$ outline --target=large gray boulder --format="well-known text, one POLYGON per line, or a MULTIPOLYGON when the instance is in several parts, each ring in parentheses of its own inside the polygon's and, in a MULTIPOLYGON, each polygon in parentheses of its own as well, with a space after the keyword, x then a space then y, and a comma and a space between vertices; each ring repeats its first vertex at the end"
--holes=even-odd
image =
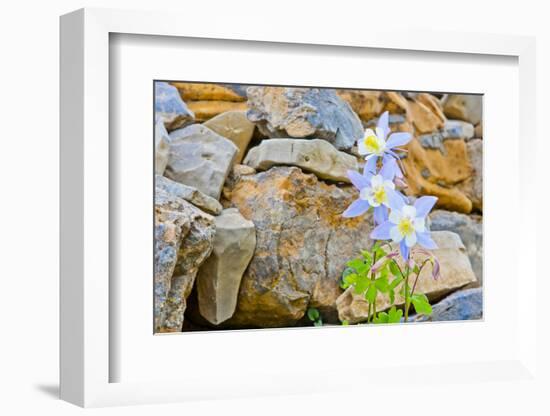
POLYGON ((256 239, 254 223, 245 219, 236 208, 230 208, 223 211, 221 215, 215 218, 216 233, 213 243, 213 250, 211 255, 202 265, 197 276, 197 283, 198 303, 200 314, 212 324, 217 325, 229 319, 233 314, 236 307, 239 288, 243 274, 253 255, 256 243, 256 239))
POLYGON ((194 114, 187 106, 181 98, 177 89, 171 85, 165 82, 155 82, 155 116, 163 121, 167 130, 170 131, 180 128, 194 121, 194 114))
POLYGON ((365 133, 360 120, 348 103, 343 100, 336 94, 335 90, 318 88, 260 87, 247 88, 248 102, 248 110, 247 115, 250 121, 254 122, 265 136, 276 138, 316 138, 326 140, 333 144, 338 150, 349 150, 358 139, 365 133))
POLYGON ((198 269, 210 254, 215 233, 214 218, 186 201, 157 188, 155 194, 155 207, 157 218, 155 226, 155 237, 160 239, 160 244, 156 247, 160 254, 155 256, 155 261, 162 261, 163 265, 155 266, 155 332, 180 332, 182 328, 187 301, 193 287, 198 269), (175 217, 181 218, 181 222, 187 224, 180 228, 179 235, 177 229, 167 230, 159 225, 167 220, 161 214, 167 211, 175 217), (171 243, 176 240, 180 240, 175 263, 173 264, 173 254, 176 249, 177 245, 171 243), (167 245, 173 245, 174 250, 167 251, 165 260, 162 254, 167 245), (172 275, 167 284, 168 268, 173 268, 172 275))
POLYGON ((324 140, 314 139, 310 140, 300 139, 271 139, 262 141, 260 145, 251 149, 248 153, 244 162, 247 165, 257 170, 267 170, 273 166, 282 165, 298 166, 305 171, 312 172, 322 179, 349 183, 350 181, 347 175, 348 170, 359 171, 359 165, 356 157, 338 150, 331 144, 324 140))
POLYGON ((238 151, 237 146, 229 140, 215 133, 203 125, 196 124, 174 131, 170 134, 170 156, 164 175, 177 182, 196 188, 205 194, 218 200, 224 183, 238 151))

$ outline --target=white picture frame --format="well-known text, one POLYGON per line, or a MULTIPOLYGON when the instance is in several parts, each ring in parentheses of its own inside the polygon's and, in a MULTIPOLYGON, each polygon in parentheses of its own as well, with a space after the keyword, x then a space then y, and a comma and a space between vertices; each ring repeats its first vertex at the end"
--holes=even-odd
MULTIPOLYGON (((537 272, 532 253, 520 250, 513 266, 522 265, 522 285, 517 288, 516 306, 510 319, 517 325, 513 339, 514 344, 496 359, 477 362, 454 361, 420 362, 407 366, 400 362, 378 368, 370 365, 367 376, 363 369, 344 366, 323 367, 306 383, 295 373, 267 371, 258 379, 237 381, 223 372, 213 381, 217 368, 211 368, 202 375, 197 372, 187 375, 180 380, 166 380, 153 377, 149 380, 113 382, 112 368, 121 357, 112 349, 111 312, 115 309, 109 277, 114 263, 109 251, 110 215, 110 174, 115 168, 109 156, 110 34, 120 34, 247 41, 277 42, 283 50, 286 44, 312 45, 330 45, 334 47, 456 54, 506 56, 516 58, 519 71, 518 140, 530 143, 531 152, 535 145, 535 41, 527 37, 464 33, 407 32, 387 24, 369 27, 368 37, 360 28, 343 27, 336 33, 327 33, 320 25, 306 31, 298 27, 289 27, 283 32, 266 22, 248 28, 246 35, 235 33, 229 22, 206 28, 200 22, 185 18, 176 14, 98 9, 83 9, 61 17, 61 321, 60 358, 61 398, 82 407, 167 402, 212 398, 339 391, 352 388, 353 380, 368 384, 394 379, 405 370, 406 377, 417 377, 419 385, 429 386, 437 378, 443 387, 450 381, 440 375, 447 372, 456 381, 474 383, 506 381, 520 384, 526 381, 540 387, 540 378, 536 370, 537 323, 528 314, 526 305, 535 306, 537 272), (323 373, 332 381, 322 380, 323 373)), ((527 209, 535 204, 536 189, 526 170, 534 165, 528 153, 519 149, 517 164, 512 164, 510 175, 518 174, 518 202, 513 208, 520 218, 521 235, 516 231, 519 247, 532 246, 536 238, 535 216, 527 209)), ((322 333, 293 329, 293 337, 309 342, 322 342, 322 333)), ((380 330, 395 339, 412 334, 412 328, 399 326, 380 330)), ((359 341, 357 329, 344 335, 351 342, 359 341)), ((163 336, 163 343, 170 343, 171 336, 163 336)), ((237 343, 240 334, 230 335, 237 343)))

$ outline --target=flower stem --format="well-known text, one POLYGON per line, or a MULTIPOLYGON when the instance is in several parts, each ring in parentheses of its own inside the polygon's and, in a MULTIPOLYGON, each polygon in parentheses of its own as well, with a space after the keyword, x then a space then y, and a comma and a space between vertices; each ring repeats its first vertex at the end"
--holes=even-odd
POLYGON ((404 320, 405 324, 408 320, 408 315, 410 303, 409 292, 409 280, 410 268, 408 262, 409 264, 409 258, 406 259, 407 264, 406 268, 405 287, 405 305, 404 320))

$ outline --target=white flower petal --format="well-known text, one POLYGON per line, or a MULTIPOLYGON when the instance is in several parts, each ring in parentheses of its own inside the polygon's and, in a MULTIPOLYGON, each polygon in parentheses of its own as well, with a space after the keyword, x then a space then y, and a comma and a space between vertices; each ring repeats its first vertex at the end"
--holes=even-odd
POLYGON ((387 190, 387 188, 391 189, 395 189, 395 185, 392 180, 387 180, 385 181, 384 182, 384 186, 387 190))
POLYGON ((420 232, 424 232, 425 230, 425 218, 418 217, 414 219, 413 224, 415 231, 420 232))
POLYGON ((416 208, 413 206, 409 205, 405 205, 404 207, 403 205, 402 211, 403 215, 411 219, 415 218, 416 216, 416 208))
POLYGON ((371 184, 372 188, 377 188, 383 185, 384 181, 384 180, 381 175, 374 175, 371 180, 371 184))
POLYGON ((416 234, 417 233, 413 232, 412 233, 406 236, 405 239, 405 243, 408 247, 412 247, 416 244, 417 240, 416 234))
POLYGON ((361 155, 366 155, 369 153, 364 143, 364 141, 365 140, 361 139, 359 140, 358 141, 358 153, 361 155))
POLYGON ((397 210, 391 210, 390 214, 389 215, 389 221, 394 224, 399 224, 402 218, 402 214, 401 211, 397 210))
POLYGON ((404 237, 399 230, 400 229, 396 226, 391 228, 390 229, 390 238, 396 243, 400 243, 401 241, 404 237))
POLYGON ((367 200, 370 198, 372 198, 373 193, 371 188, 366 188, 368 187, 361 189, 359 196, 361 200, 367 200))

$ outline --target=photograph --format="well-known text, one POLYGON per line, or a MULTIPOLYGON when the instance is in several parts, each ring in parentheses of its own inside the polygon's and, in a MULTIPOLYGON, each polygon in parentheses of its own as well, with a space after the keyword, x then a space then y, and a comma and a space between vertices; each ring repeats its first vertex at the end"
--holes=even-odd
POLYGON ((482 95, 466 94, 166 81, 154 81, 154 89, 154 275, 154 333, 248 329, 364 325, 473 320, 483 319, 483 203, 482 168, 483 152, 482 95))

